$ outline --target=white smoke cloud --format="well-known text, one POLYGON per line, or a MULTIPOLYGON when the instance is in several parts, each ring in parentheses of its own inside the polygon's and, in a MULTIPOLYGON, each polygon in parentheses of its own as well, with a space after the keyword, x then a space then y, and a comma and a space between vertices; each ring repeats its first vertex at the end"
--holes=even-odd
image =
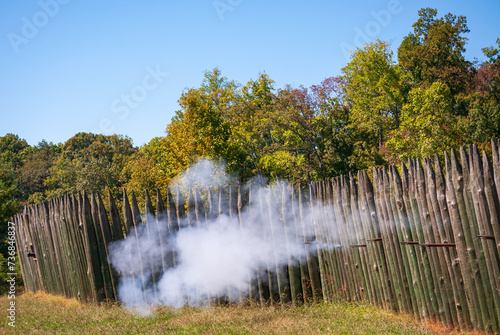
MULTIPOLYGON (((118 288, 119 299, 129 308, 138 308, 141 314, 147 313, 147 305, 158 304, 180 307, 186 304, 202 306, 209 299, 224 297, 235 300, 248 294, 249 282, 269 271, 274 272, 278 269, 282 269, 292 262, 297 265, 300 257, 305 257, 304 239, 311 242, 314 238, 313 234, 322 235, 324 226, 316 223, 322 218, 327 218, 330 209, 323 206, 316 207, 313 216, 308 205, 304 205, 302 215, 302 226, 297 222, 299 213, 296 203, 295 212, 291 211, 290 197, 286 198, 287 205, 282 207, 282 190, 288 186, 283 183, 266 188, 246 185, 251 191, 252 202, 244 207, 240 216, 235 213, 231 216, 224 214, 212 219, 189 225, 186 219, 179 223, 181 230, 168 234, 168 222, 159 222, 156 226, 154 218, 148 218, 148 226, 143 225, 131 231, 128 238, 109 244, 109 261, 120 274, 120 282, 118 288), (162 264, 169 264, 167 271, 162 271, 162 264), (269 193, 274 193, 277 198, 269 198, 269 193), (155 275, 155 285, 151 274, 155 275)), ((212 162, 202 161, 188 170, 187 174, 178 178, 192 186, 193 181, 189 174, 196 176, 196 184, 211 187, 215 181, 217 187, 223 187, 234 180, 213 171, 214 166, 212 162)), ((321 247, 330 247, 322 242, 321 247)))
POLYGON ((186 189, 195 188, 218 187, 223 187, 231 184, 233 185, 237 183, 236 178, 226 173, 227 164, 225 162, 207 159, 200 159, 194 164, 188 167, 182 174, 171 181, 170 186, 172 188, 180 187, 186 189))

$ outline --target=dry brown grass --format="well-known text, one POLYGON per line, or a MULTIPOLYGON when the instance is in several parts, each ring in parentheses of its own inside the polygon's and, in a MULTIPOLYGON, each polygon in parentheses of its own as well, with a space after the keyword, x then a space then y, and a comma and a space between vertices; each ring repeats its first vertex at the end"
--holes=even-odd
MULTIPOLYGON (((74 300, 42 293, 28 294, 17 296, 16 309, 16 331, 7 326, 7 318, 0 324, 0 333, 37 334, 295 334, 324 334, 328 333, 339 334, 448 334, 451 330, 435 322, 417 322, 411 316, 398 314, 362 303, 316 304, 309 304, 302 306, 270 306, 264 307, 254 304, 235 306, 216 306, 208 308, 190 308, 172 309, 164 307, 157 308, 155 313, 145 317, 126 311, 116 304, 94 305, 84 305, 74 300)), ((8 302, 7 297, 3 295, 0 299, 0 306, 3 311, 8 302)), ((456 332, 454 334, 467 334, 456 332)))

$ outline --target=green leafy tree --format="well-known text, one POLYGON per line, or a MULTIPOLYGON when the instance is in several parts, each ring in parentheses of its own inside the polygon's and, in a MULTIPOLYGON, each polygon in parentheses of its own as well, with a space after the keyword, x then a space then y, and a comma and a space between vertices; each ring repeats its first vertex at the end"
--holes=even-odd
POLYGON ((129 190, 154 190, 158 187, 162 192, 166 196, 167 188, 175 174, 175 163, 172 159, 171 152, 169 152, 166 144, 164 143, 165 137, 155 137, 148 143, 139 150, 139 152, 135 153, 127 163, 123 174, 127 176, 126 188, 129 190))
POLYGON ((21 167, 30 147, 27 142, 23 139, 19 138, 19 136, 14 134, 8 134, 0 138, 0 164, 3 164, 4 166, 15 170, 21 167))
POLYGON ((500 37, 499 39, 498 37, 496 41, 497 47, 492 46, 483 48, 482 51, 484 55, 488 58, 488 63, 498 65, 500 65, 500 37))
POLYGON ((470 84, 468 95, 463 99, 467 107, 468 112, 467 125, 467 133, 471 141, 475 143, 489 145, 489 140, 500 138, 500 39, 497 39, 498 47, 489 47, 481 49, 488 60, 480 65, 475 72, 474 77, 470 84))
MULTIPOLYGON (((14 174, 11 170, 7 169, 0 165, 0 223, 1 221, 0 230, 0 234, 4 234, 7 232, 7 220, 13 215, 20 209, 20 205, 19 201, 15 199, 16 187, 16 182, 14 174)), ((6 236, 2 235, 2 242, 5 237, 6 236)))
POLYGON ((16 174, 18 178, 18 195, 22 200, 26 200, 30 203, 43 201, 44 197, 43 194, 49 189, 44 183, 50 174, 49 171, 54 161, 61 152, 61 145, 55 145, 42 140, 37 146, 30 148, 30 151, 25 158, 21 167, 17 169, 16 174))
POLYGON ((270 171, 272 176, 280 176, 294 182, 305 182, 309 179, 320 179, 344 173, 349 169, 349 156, 352 152, 352 145, 347 127, 348 119, 348 114, 342 100, 341 79, 337 77, 326 78, 320 85, 314 85, 308 89, 302 87, 295 89, 288 87, 279 90, 275 96, 273 102, 272 110, 269 114, 269 120, 272 127, 274 142, 269 145, 270 157, 263 156, 266 170, 270 171), (293 164, 287 175, 282 174, 293 164), (269 170, 274 166, 276 171, 269 170))
POLYGON ((488 142, 492 139, 496 139, 500 138, 500 104, 493 100, 480 94, 475 94, 468 97, 468 102, 469 108, 468 113, 466 133, 472 143, 483 143, 488 142))
POLYGON ((47 197, 51 197, 69 192, 76 192, 85 190, 89 192, 96 192, 105 193, 106 188, 111 189, 117 196, 120 191, 120 187, 125 183, 123 175, 123 171, 127 162, 137 150, 132 144, 130 138, 119 135, 113 135, 107 136, 99 134, 85 133, 78 133, 63 144, 60 154, 49 169, 49 175, 45 180, 44 185, 48 188, 45 192, 47 197))
MULTIPOLYGON (((164 190, 172 180, 190 165, 201 158, 223 159, 233 163, 235 154, 238 149, 236 144, 230 140, 231 132, 227 111, 235 104, 237 89, 237 84, 222 76, 220 70, 216 68, 214 70, 205 72, 204 79, 200 87, 190 89, 183 93, 179 101, 181 109, 167 126, 165 137, 154 139, 142 148, 138 157, 142 165, 132 161, 126 166, 131 178, 128 184, 129 188, 141 185, 150 187, 154 186, 164 190), (149 167, 149 171, 145 171, 145 167, 149 167)), ((232 166, 238 166, 234 162, 232 166)))
POLYGON ((393 54, 386 42, 377 41, 366 45, 361 49, 356 49, 352 56, 351 60, 342 70, 344 83, 345 99, 350 109, 349 126, 353 134, 355 149, 351 158, 352 164, 360 168, 367 168, 371 166, 384 164, 385 162, 379 151, 387 139, 391 131, 399 127, 401 109, 406 97, 408 89, 405 78, 401 71, 399 66, 394 63, 393 54))
POLYGON ((467 38, 462 36, 470 31, 467 26, 467 20, 465 16, 457 16, 450 13, 441 18, 436 18, 438 10, 430 8, 419 9, 419 18, 413 25, 414 31, 405 37, 398 49, 398 61, 403 71, 409 73, 415 85, 426 87, 437 81, 441 81, 447 85, 452 95, 463 92, 471 78, 471 63, 465 60, 464 55, 467 38))
POLYGON ((241 88, 236 96, 236 103, 227 110, 226 117, 230 125, 231 133, 231 141, 235 148, 232 161, 228 163, 230 169, 242 178, 242 180, 246 180, 258 174, 264 174, 261 163, 263 156, 268 152, 267 149, 273 142, 272 128, 269 120, 269 116, 273 107, 274 91, 274 81, 266 74, 261 74, 257 80, 250 80, 241 88))
POLYGON ((444 150, 448 150, 457 147, 466 143, 466 126, 464 118, 453 113, 453 106, 452 95, 446 84, 438 81, 432 84, 428 89, 420 88, 413 89, 409 94, 407 104, 403 105, 400 128, 392 132, 392 137, 387 143, 387 147, 392 150, 392 155, 400 159, 405 160, 408 158, 425 157, 431 156, 437 153, 442 154, 444 150))

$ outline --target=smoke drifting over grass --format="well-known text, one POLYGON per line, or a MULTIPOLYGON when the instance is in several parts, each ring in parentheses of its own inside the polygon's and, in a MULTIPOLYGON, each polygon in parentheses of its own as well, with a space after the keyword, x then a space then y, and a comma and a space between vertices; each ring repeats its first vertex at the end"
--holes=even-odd
MULTIPOLYGON (((268 278, 267 273, 283 272, 289 265, 296 266, 306 253, 305 241, 312 241, 314 237, 322 234, 322 225, 316 225, 318 215, 326 219, 328 211, 318 206, 313 212, 306 203, 302 209, 302 225, 299 220, 299 207, 297 202, 292 205, 290 195, 282 197, 286 184, 282 183, 264 187, 251 183, 243 188, 251 193, 251 201, 244 206, 239 214, 226 208, 221 208, 221 214, 213 219, 210 215, 197 219, 188 213, 179 223, 179 231, 173 230, 167 221, 157 222, 154 217, 147 218, 148 226, 142 225, 132 230, 127 238, 109 245, 110 261, 120 276, 118 298, 129 308, 139 308, 153 304, 158 304, 179 307, 186 305, 202 305, 213 299, 224 297, 235 301, 248 295, 250 285, 255 285, 257 277, 268 278)), ((205 160, 196 164, 177 180, 187 188, 197 185, 222 188, 235 179, 217 172, 217 167, 210 161, 205 160)), ((309 249, 320 244, 309 244, 309 249)))

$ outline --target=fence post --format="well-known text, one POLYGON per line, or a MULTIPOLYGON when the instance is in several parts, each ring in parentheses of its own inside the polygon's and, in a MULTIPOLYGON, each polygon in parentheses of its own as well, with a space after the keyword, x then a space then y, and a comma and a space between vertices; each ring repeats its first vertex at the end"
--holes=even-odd
MULTIPOLYGON (((492 317, 496 317, 496 331, 498 331, 498 322, 500 319, 500 274, 497 248, 494 241, 480 236, 492 236, 493 234, 490 223, 492 220, 497 222, 492 224, 498 224, 498 220, 497 215, 490 207, 494 206, 494 202, 488 203, 486 197, 486 188, 492 192, 492 187, 488 186, 490 178, 485 181, 484 167, 475 144, 470 149, 469 156, 471 163, 470 177, 471 186, 473 192, 471 192, 478 219, 478 236, 485 258, 489 280, 493 294, 492 295, 490 305, 496 313, 492 317)), ((486 160, 486 169, 490 169, 488 160, 486 160)))
MULTIPOLYGON (((449 281, 446 281, 442 268, 446 268, 446 264, 441 264, 438 252, 435 248, 425 248, 429 256, 430 263, 432 268, 431 272, 434 280, 434 287, 438 298, 439 310, 438 314, 441 320, 449 324, 454 324, 452 314, 450 310, 450 305, 453 295, 449 286, 449 281)), ((428 190, 426 187, 426 181, 424 171, 420 159, 417 159, 414 166, 416 173, 416 189, 418 205, 420 212, 420 216, 422 220, 423 240, 420 241, 421 244, 426 243, 435 243, 432 220, 432 211, 429 207, 428 198, 428 190)))
POLYGON ((409 170, 402 162, 401 189, 403 203, 404 201, 405 214, 408 221, 408 234, 402 242, 402 247, 409 249, 409 253, 416 259, 416 273, 418 276, 414 279, 420 290, 421 306, 421 317, 425 318, 432 317, 436 317, 437 306, 437 302, 433 284, 430 272, 430 267, 427 255, 421 251, 426 249, 418 247, 419 240, 424 241, 421 231, 422 230, 415 197, 415 182, 412 168, 413 164, 411 160, 408 162, 409 170))
POLYGON ((400 243, 408 240, 413 241, 413 236, 410 228, 408 212, 403 197, 403 186, 401 178, 395 166, 391 166, 390 170, 391 186, 391 203, 396 222, 396 228, 398 232, 398 245, 394 245, 401 253, 404 266, 406 271, 407 283, 412 301, 411 302, 415 316, 420 317, 425 314, 426 305, 424 299, 423 287, 420 281, 420 276, 418 262, 416 255, 415 245, 406 245, 400 243))

